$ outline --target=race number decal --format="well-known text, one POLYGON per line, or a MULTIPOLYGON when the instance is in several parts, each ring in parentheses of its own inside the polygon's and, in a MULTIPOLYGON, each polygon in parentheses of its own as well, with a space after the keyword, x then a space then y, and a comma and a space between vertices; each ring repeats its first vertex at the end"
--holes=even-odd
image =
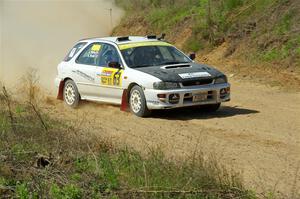
POLYGON ((98 55, 101 49, 101 45, 99 44, 93 44, 93 45, 91 49, 88 53, 88 57, 92 58, 96 58, 98 55))
POLYGON ((101 45, 99 44, 94 44, 92 47, 91 51, 98 52, 100 51, 101 47, 101 45))
POLYGON ((122 77, 123 71, 122 69, 108 68, 104 68, 101 73, 100 75, 101 81, 101 85, 116 86, 122 86, 122 77))

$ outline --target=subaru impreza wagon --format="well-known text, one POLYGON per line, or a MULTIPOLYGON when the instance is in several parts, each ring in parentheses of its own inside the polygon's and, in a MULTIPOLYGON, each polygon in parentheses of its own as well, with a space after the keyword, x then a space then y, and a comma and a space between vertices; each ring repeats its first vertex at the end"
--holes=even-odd
POLYGON ((72 107, 77 107, 80 100, 87 100, 117 104, 121 105, 122 110, 128 109, 136 115, 142 117, 147 116, 155 109, 167 109, 192 106, 203 106, 208 110, 215 111, 219 108, 221 103, 230 100, 230 87, 226 75, 214 68, 203 64, 199 64, 194 61, 195 53, 188 56, 171 44, 155 36, 138 37, 134 36, 127 37, 113 37, 84 39, 77 42, 64 59, 58 66, 58 74, 54 82, 58 88, 58 98, 64 100, 66 104, 72 107))

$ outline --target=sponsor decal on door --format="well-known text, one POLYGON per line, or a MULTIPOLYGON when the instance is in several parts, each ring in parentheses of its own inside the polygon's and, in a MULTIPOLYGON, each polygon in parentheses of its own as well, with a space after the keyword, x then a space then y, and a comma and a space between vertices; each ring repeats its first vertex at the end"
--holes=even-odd
POLYGON ((101 73, 100 76, 101 81, 100 83, 101 85, 112 86, 122 86, 122 77, 123 71, 122 69, 108 68, 104 68, 101 73))

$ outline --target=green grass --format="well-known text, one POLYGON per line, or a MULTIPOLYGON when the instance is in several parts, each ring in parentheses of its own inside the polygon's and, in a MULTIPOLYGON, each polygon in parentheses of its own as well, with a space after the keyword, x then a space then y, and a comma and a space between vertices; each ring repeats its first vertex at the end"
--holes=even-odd
POLYGON ((114 146, 109 142, 98 137, 86 136, 88 132, 80 133, 80 129, 72 129, 78 133, 73 134, 71 127, 66 125, 66 121, 55 121, 45 113, 41 112, 42 117, 49 128, 46 132, 41 126, 39 119, 35 116, 30 107, 25 104, 13 103, 12 113, 15 119, 15 131, 12 130, 11 125, 7 117, 7 109, 1 101, 0 106, 0 133, 0 177, 0 194, 6 197, 29 198, 42 198, 46 197, 62 199, 93 198, 222 198, 230 196, 235 196, 241 198, 255 198, 253 193, 248 191, 244 188, 238 175, 229 173, 213 159, 205 160, 203 154, 199 154, 190 160, 182 162, 175 162, 167 159, 159 149, 153 149, 145 156, 129 148, 121 148, 114 146), (45 167, 37 164, 41 157, 45 157, 51 164, 45 167))
POLYGON ((273 4, 274 4, 275 1, 273 0, 258 0, 256 4, 255 5, 255 10, 258 12, 262 12, 273 4))
POLYGON ((36 194, 31 195, 29 191, 27 186, 28 185, 24 183, 20 184, 18 183, 16 186, 16 196, 21 199, 28 199, 30 198, 30 194, 31 196, 35 196, 36 194))
POLYGON ((230 11, 244 4, 245 1, 243 0, 225 0, 223 1, 225 10, 230 11))
POLYGON ((60 187, 56 184, 53 184, 50 189, 50 195, 52 198, 59 199, 81 199, 83 196, 82 191, 78 186, 71 184, 65 185, 67 186, 60 187))
POLYGON ((185 43, 183 47, 185 51, 190 52, 197 52, 201 49, 203 49, 204 45, 201 40, 198 39, 197 36, 193 36, 189 38, 185 43))
POLYGON ((299 48, 300 44, 299 39, 300 41, 299 36, 298 37, 290 39, 283 44, 273 47, 269 49, 263 49, 262 51, 258 52, 258 56, 255 57, 266 62, 280 61, 294 56, 295 59, 300 58, 299 48))
POLYGON ((151 11, 146 17, 146 19, 148 22, 153 28, 157 30, 161 30, 163 32, 167 32, 171 30, 177 23, 181 22, 187 17, 191 14, 190 13, 189 9, 186 9, 186 7, 180 7, 172 8, 164 7, 162 8, 158 8, 151 11))
MULTIPOLYGON (((206 0, 189 0, 159 1, 142 1, 138 4, 133 0, 126 0, 129 4, 144 8, 141 10, 150 30, 154 32, 164 32, 171 35, 177 28, 181 28, 180 24, 187 22, 193 31, 192 37, 188 39, 184 45, 185 50, 198 51, 204 48, 211 47, 211 45, 218 45, 222 39, 226 36, 226 32, 230 29, 231 25, 226 21, 229 13, 236 11, 242 6, 249 2, 248 1, 236 0, 212 1, 206 0), (214 26, 211 30, 207 27, 214 25, 214 26), (210 15, 208 12, 210 4, 210 15)), ((130 13, 131 9, 127 12, 130 13)))
POLYGON ((278 24, 275 28, 276 33, 280 35, 285 34, 290 31, 292 23, 293 16, 295 16, 295 10, 290 10, 292 11, 287 12, 281 19, 278 24))

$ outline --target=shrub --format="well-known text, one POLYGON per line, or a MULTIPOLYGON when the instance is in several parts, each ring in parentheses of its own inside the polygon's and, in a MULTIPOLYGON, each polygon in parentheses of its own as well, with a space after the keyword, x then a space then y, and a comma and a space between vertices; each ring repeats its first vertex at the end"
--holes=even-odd
POLYGON ((227 11, 230 11, 238 7, 239 6, 243 5, 244 1, 245 0, 224 0, 224 6, 227 11))
POLYGON ((184 45, 184 49, 185 51, 189 51, 196 52, 202 49, 203 47, 203 46, 200 42, 202 41, 196 38, 198 37, 195 36, 193 36, 189 38, 188 39, 185 43, 184 45))
POLYGON ((16 189, 16 196, 21 199, 28 199, 30 198, 30 194, 26 184, 24 183, 20 184, 17 184, 16 189))

